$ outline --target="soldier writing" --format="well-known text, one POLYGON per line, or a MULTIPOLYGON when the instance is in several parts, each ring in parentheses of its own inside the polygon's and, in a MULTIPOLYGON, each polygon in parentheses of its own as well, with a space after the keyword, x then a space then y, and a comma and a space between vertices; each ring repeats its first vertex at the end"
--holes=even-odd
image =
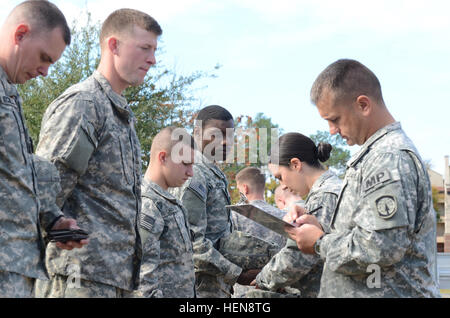
POLYGON ((427 172, 415 147, 389 112, 383 100, 380 83, 374 73, 357 61, 344 59, 332 63, 316 79, 311 90, 311 100, 317 106, 320 116, 328 122, 331 134, 339 133, 350 145, 359 144, 361 148, 348 162, 343 186, 331 224, 331 232, 326 232, 313 215, 302 215, 300 207, 286 219, 294 220, 302 226, 288 231, 291 238, 296 240, 298 247, 305 253, 319 255, 325 261, 319 297, 440 297, 436 282, 436 218, 432 206, 431 189, 427 172), (371 280, 374 270, 379 272, 379 279, 371 280))
MULTIPOLYGON (((341 180, 330 170, 325 170, 321 163, 327 161, 330 156, 332 145, 325 143, 315 144, 311 139, 299 133, 289 133, 279 137, 277 151, 272 152, 270 158, 269 169, 275 177, 279 180, 281 185, 286 187, 290 191, 302 197, 306 196, 304 208, 310 213, 315 216, 324 229, 328 229, 332 214, 335 208, 339 191, 341 187, 341 180)), ((271 259, 258 275, 254 283, 261 289, 269 290, 273 293, 259 293, 255 291, 256 295, 268 297, 283 297, 276 292, 291 287, 296 289, 286 293, 290 293, 302 297, 317 297, 320 287, 320 281, 323 265, 323 261, 316 255, 308 255, 300 252, 294 240, 288 240, 284 248, 271 259)))

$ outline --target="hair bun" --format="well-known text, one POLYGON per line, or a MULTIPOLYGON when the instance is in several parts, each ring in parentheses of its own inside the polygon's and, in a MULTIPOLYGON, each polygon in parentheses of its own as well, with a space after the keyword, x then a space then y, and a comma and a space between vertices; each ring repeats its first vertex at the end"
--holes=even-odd
POLYGON ((330 157, 331 152, 333 148, 329 143, 320 142, 318 146, 317 147, 317 157, 320 162, 324 162, 328 160, 330 157))

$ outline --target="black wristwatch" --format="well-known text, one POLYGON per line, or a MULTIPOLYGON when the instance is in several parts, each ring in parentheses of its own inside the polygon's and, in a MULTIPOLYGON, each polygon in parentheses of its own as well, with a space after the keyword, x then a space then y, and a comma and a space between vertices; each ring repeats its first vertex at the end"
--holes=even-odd
POLYGON ((325 234, 323 234, 315 241, 317 242, 315 242, 313 247, 316 254, 320 256, 320 246, 322 239, 323 238, 325 234))

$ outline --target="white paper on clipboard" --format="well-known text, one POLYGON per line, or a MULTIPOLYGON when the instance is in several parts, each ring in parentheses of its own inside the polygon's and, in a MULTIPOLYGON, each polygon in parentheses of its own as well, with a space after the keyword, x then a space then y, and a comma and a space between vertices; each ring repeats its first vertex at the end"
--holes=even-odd
POLYGON ((250 204, 239 204, 235 205, 227 205, 226 207, 248 218, 281 235, 289 239, 289 235, 285 232, 284 228, 285 226, 292 227, 296 227, 296 226, 286 222, 279 218, 273 215, 254 205, 250 204))

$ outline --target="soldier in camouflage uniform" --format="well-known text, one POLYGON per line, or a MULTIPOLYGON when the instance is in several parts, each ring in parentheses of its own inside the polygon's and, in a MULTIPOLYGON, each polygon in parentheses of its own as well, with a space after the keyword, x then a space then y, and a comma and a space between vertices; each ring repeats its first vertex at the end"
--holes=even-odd
MULTIPOLYGON (((306 210, 315 215, 324 228, 328 228, 337 201, 337 197, 341 186, 341 181, 332 171, 324 169, 320 162, 325 162, 330 157, 331 145, 321 142, 317 147, 310 138, 298 133, 289 133, 280 137, 278 146, 279 152, 271 153, 271 162, 279 162, 279 164, 269 164, 269 168, 275 177, 280 180, 281 185, 302 196, 307 195, 304 206, 306 210)), ((258 275, 256 279, 256 285, 261 289, 272 291, 274 293, 262 293, 256 290, 246 297, 280 297, 284 296, 276 293, 281 290, 283 294, 294 294, 298 297, 315 298, 319 293, 323 262, 317 255, 309 255, 301 253, 297 247, 295 241, 288 240, 284 248, 271 259, 258 275)))
MULTIPOLYGON (((247 199, 245 200, 255 205, 277 217, 282 219, 285 213, 282 211, 273 207, 264 200, 265 177, 258 168, 252 167, 248 167, 241 170, 236 176, 236 184, 242 197, 247 199)), ((274 243, 278 251, 286 244, 286 238, 279 234, 269 229, 234 211, 232 211, 232 216, 233 224, 235 229, 272 243, 274 243)), ((243 286, 239 284, 235 284, 233 288, 234 290, 233 297, 239 298, 243 296, 250 290, 255 288, 252 286, 243 286)))
MULTIPOLYGON (((339 60, 325 69, 316 80, 311 91, 311 99, 317 106, 321 117, 328 121, 331 134, 339 133, 350 145, 357 144, 363 146, 348 162, 343 186, 331 224, 331 233, 324 233, 313 217, 304 215, 295 220, 302 225, 289 233, 304 253, 317 253, 325 262, 319 297, 439 297, 436 276, 436 217, 432 205, 430 184, 427 172, 414 145, 388 111, 384 103, 379 82, 375 75, 359 62, 351 60, 339 60)), ((295 219, 298 213, 292 213, 288 219, 295 219)))
POLYGON ((233 228, 230 210, 224 206, 230 204, 230 196, 228 190, 228 182, 225 175, 216 164, 217 161, 225 160, 226 156, 232 143, 225 138, 227 129, 233 129, 234 125, 233 118, 227 110, 220 106, 212 105, 206 107, 199 112, 194 130, 194 135, 196 142, 203 154, 198 152, 194 166, 194 175, 178 192, 178 196, 187 210, 190 227, 193 232, 194 263, 196 274, 196 289, 198 298, 223 298, 231 296, 231 289, 234 284, 241 279, 250 279, 247 272, 242 273, 242 268, 226 259, 218 249, 220 245, 220 240, 230 234, 233 228), (215 142, 215 147, 211 147, 215 142), (207 153, 207 149, 212 150, 207 153))
POLYGON ((32 155, 34 165, 36 173, 37 186, 37 190, 40 206, 41 216, 41 225, 45 236, 46 229, 45 224, 50 224, 64 215, 56 204, 56 198, 61 190, 59 173, 55 166, 50 161, 36 155, 32 155))
MULTIPOLYGON (((269 204, 264 199, 265 177, 258 168, 252 167, 248 167, 241 170, 236 176, 236 181, 237 187, 242 196, 246 198, 248 202, 260 207, 275 216, 281 219, 284 217, 285 213, 281 210, 275 208, 269 204)), ((286 242, 286 238, 279 234, 272 231, 248 218, 245 217, 236 212, 232 211, 232 216, 234 227, 235 229, 274 243, 280 247, 284 246, 286 242)))
POLYGON ((143 248, 143 258, 140 275, 140 283, 139 292, 142 292, 144 297, 185 298, 195 298, 195 278, 192 243, 185 210, 180 201, 167 191, 169 187, 180 187, 193 175, 194 147, 193 138, 183 129, 168 126, 158 133, 153 139, 149 166, 144 177, 142 188, 142 210, 140 216, 140 230, 143 248), (176 152, 174 147, 178 141, 182 144, 182 155, 176 152), (180 142, 173 133, 180 129, 184 138, 180 142))
MULTIPOLYGON (((74 220, 63 218, 60 209, 47 209, 46 203, 39 201, 39 190, 47 191, 47 189, 39 189, 40 185, 40 165, 33 161, 33 148, 23 116, 22 101, 15 84, 22 84, 33 77, 46 74, 50 65, 58 59, 70 41, 70 32, 64 16, 56 6, 45 1, 27 1, 16 6, 7 18, 0 31, 1 46, 0 53, 0 211, 1 234, 0 239, 0 297, 31 297, 35 278, 48 279, 43 257, 45 247, 42 236, 44 230, 77 227, 74 220)), ((65 244, 58 243, 58 247, 70 249, 83 246, 83 243, 69 242, 65 244)))
POLYGON ((140 145, 135 129, 136 118, 122 94, 127 87, 140 85, 150 67, 156 63, 154 55, 161 29, 153 18, 142 12, 130 9, 121 9, 112 13, 103 23, 100 36, 101 58, 98 69, 86 80, 69 88, 49 106, 43 118, 37 153, 55 164, 60 173, 62 191, 58 197, 57 204, 62 207, 64 213, 77 219, 81 227, 89 233, 90 243, 87 248, 78 251, 60 252, 50 243, 47 249, 46 262, 52 276, 50 283, 38 281, 36 288, 36 297, 126 297, 137 287, 141 255, 141 248, 138 230, 138 213, 141 207, 141 156, 140 145), (72 284, 72 278, 78 282, 72 284))

